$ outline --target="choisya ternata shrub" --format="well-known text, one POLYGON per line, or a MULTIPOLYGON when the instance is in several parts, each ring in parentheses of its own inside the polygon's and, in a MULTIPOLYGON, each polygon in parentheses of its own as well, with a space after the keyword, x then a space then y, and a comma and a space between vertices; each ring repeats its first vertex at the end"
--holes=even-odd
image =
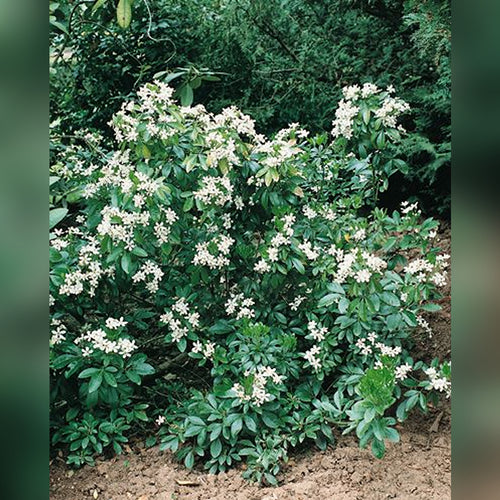
POLYGON ((70 463, 80 465, 110 447, 119 453, 128 436, 142 422, 155 431, 163 449, 172 449, 188 468, 201 461, 213 473, 244 460, 246 477, 273 484, 289 449, 309 440, 323 449, 334 440, 332 429, 356 432, 362 447, 369 445, 377 457, 383 457, 386 441, 399 439, 394 425, 416 406, 425 411, 429 403, 450 392, 450 363, 435 360, 429 365, 410 356, 413 336, 432 333, 422 314, 439 308, 432 301, 446 282, 447 257, 434 245, 438 223, 430 219, 422 221, 418 207, 407 203, 390 215, 372 204, 394 170, 404 166, 395 156, 398 136, 402 131, 396 120, 408 105, 371 84, 347 87, 333 124, 333 140, 322 134, 312 138, 295 123, 270 139, 257 134, 252 120, 233 107, 213 116, 201 106, 181 107, 172 99, 172 89, 159 81, 142 87, 135 101, 126 102, 112 122, 119 149, 108 153, 91 137, 91 150, 72 148, 52 169, 67 189, 81 193, 80 208, 51 233, 51 349, 53 442, 68 446, 70 463), (199 370, 206 386, 188 389, 184 397, 152 404, 148 392, 165 363, 178 355, 187 357, 189 370, 199 370))

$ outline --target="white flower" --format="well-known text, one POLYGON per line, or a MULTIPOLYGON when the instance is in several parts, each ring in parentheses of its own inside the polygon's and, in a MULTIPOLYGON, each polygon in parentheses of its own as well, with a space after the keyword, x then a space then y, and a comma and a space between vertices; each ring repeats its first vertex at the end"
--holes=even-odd
POLYGON ((131 280, 136 283, 139 282, 146 282, 146 288, 149 292, 153 294, 157 292, 159 288, 159 283, 164 275, 163 271, 161 269, 157 264, 152 261, 146 261, 134 275, 131 280))
POLYGON ((127 322, 121 316, 119 319, 115 319, 111 317, 109 317, 106 321, 105 323, 107 328, 113 330, 122 327, 126 326, 127 322))
POLYGON ((362 355, 367 355, 372 354, 373 351, 371 346, 366 344, 365 339, 361 338, 359 339, 358 339, 355 345, 360 349, 362 355))
POLYGON ((360 85, 353 85, 351 86, 347 86, 342 89, 343 94, 346 100, 352 100, 357 98, 358 97, 361 90, 359 86, 360 85))
POLYGON ((359 228, 353 235, 353 240, 357 241, 361 241, 365 239, 366 235, 366 230, 363 228, 359 228))
POLYGON ((362 270, 357 271, 354 276, 355 281, 359 283, 367 283, 370 281, 371 275, 370 271, 366 269, 362 269, 362 270))
POLYGON ((334 138, 342 136, 349 140, 352 136, 353 131, 352 129, 354 116, 356 117, 360 108, 357 106, 353 105, 351 101, 342 99, 339 103, 335 115, 335 119, 332 123, 333 127, 331 133, 334 138))
POLYGON ((254 267, 254 270, 257 272, 262 273, 269 272, 271 269, 270 265, 263 259, 262 259, 256 263, 254 267))
POLYGON ((155 421, 158 426, 162 426, 160 425, 164 424, 165 420, 166 420, 164 416, 161 415, 157 417, 156 421, 155 421))
POLYGON ((361 91, 361 96, 364 98, 377 93, 381 91, 380 90, 375 84, 369 83, 365 83, 362 88, 361 91))
POLYGON ((203 351, 203 347, 202 343, 198 340, 193 343, 193 346, 191 350, 192 353, 200 353, 203 351))
POLYGON ((212 342, 208 341, 205 345, 203 351, 204 358, 211 359, 215 351, 215 344, 212 342))
POLYGON ((302 208, 302 210, 303 214, 309 219, 313 219, 317 217, 317 212, 309 206, 307 205, 302 208))
POLYGON ((397 366, 395 369, 395 378, 398 380, 404 380, 406 379, 408 374, 412 369, 411 364, 410 366, 407 362, 403 365, 397 366))
POLYGON ((393 347, 392 348, 380 342, 378 342, 374 345, 379 349, 380 349, 382 355, 385 355, 391 357, 395 357, 401 353, 402 351, 401 347, 397 346, 393 347))
POLYGON ((432 367, 430 367, 423 372, 429 377, 429 381, 430 389, 436 390, 440 392, 445 392, 448 398, 451 394, 451 381, 444 377, 439 376, 436 369, 432 367))
POLYGON ((322 367, 320 359, 316 355, 320 353, 321 349, 317 344, 303 354, 303 356, 309 363, 313 368, 316 372, 317 371, 322 367))
POLYGON ((233 293, 227 301, 225 305, 227 314, 232 315, 236 313, 236 319, 251 318, 255 316, 255 311, 252 307, 255 303, 252 298, 244 298, 244 294, 235 294, 233 293))
POLYGON ((313 248, 311 242, 304 240, 304 242, 299 244, 298 247, 302 252, 306 255, 307 259, 314 261, 315 260, 320 256, 319 251, 317 247, 313 248))
POLYGON ((304 300, 306 300, 306 297, 298 295, 289 305, 291 310, 293 311, 297 311, 299 307, 304 300))
POLYGON ((310 321, 308 324, 308 330, 311 337, 318 342, 322 341, 325 337, 329 330, 325 327, 323 327, 315 321, 310 321))

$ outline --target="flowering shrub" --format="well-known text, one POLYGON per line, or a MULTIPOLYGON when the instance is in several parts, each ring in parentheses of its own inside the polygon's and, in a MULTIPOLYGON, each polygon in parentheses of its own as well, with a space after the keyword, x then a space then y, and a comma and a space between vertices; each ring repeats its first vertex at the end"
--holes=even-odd
POLYGON ((289 448, 310 440, 322 449, 334 440, 332 427, 356 432, 363 447, 369 444, 377 458, 384 455, 385 441, 399 439, 394 424, 416 406, 423 410, 440 394, 450 395, 450 365, 434 360, 430 367, 409 355, 415 330, 433 335, 421 312, 439 309, 431 301, 446 282, 447 259, 434 244, 438 223, 430 219, 421 222, 419 207, 406 203, 392 215, 372 206, 400 161, 389 156, 402 131, 396 120, 408 105, 371 84, 346 88, 333 124, 333 142, 323 135, 312 138, 295 123, 269 139, 256 132, 253 120, 233 107, 213 116, 201 106, 181 107, 172 100, 172 88, 157 81, 140 89, 137 100, 126 102, 112 121, 119 149, 106 153, 93 136, 91 150, 75 147, 51 169, 68 190, 81 192, 80 205, 51 234, 51 354, 54 442, 69 446, 69 462, 80 466, 111 445, 118 454, 131 429, 154 420, 160 447, 174 451, 191 468, 199 456, 211 473, 224 470, 240 460, 247 461, 246 477, 273 484, 289 448), (184 387, 175 401, 161 377, 165 367, 184 356, 208 386, 184 387), (162 386, 163 398, 148 392, 156 384, 162 386))

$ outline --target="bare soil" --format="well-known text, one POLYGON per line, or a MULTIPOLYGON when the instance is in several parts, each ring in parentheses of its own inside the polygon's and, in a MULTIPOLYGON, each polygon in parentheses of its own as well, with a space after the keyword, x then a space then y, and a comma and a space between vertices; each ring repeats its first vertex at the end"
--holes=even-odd
MULTIPOLYGON (((400 499, 405 500, 446 500, 451 498, 451 415, 449 401, 441 407, 431 409, 427 415, 413 414, 400 429, 401 441, 395 444, 389 443, 386 456, 381 460, 374 459, 369 450, 360 450, 357 441, 351 436, 339 437, 335 446, 323 452, 314 451, 291 458, 280 478, 280 486, 272 488, 251 484, 241 478, 241 468, 214 476, 201 471, 188 471, 167 452, 159 452, 157 448, 146 449, 139 443, 122 455, 109 460, 98 460, 96 466, 72 471, 59 456, 51 462, 50 500, 85 500, 90 499, 117 500, 364 500, 400 499)), ((450 287, 448 286, 441 301, 444 310, 426 316, 435 334, 430 339, 426 333, 416 337, 415 353, 428 360, 436 356, 448 360, 451 350, 450 325, 450 287)), ((438 240, 443 251, 450 253, 451 233, 450 226, 444 223, 438 240)))

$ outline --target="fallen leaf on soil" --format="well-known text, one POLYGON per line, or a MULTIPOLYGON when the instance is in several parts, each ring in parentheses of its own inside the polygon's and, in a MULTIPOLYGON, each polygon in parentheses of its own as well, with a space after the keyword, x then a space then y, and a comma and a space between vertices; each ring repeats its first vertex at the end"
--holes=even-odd
POLYGON ((175 480, 178 485, 185 486, 200 486, 201 483, 197 481, 184 480, 180 480, 176 479, 175 480))
POLYGON ((438 432, 439 425, 440 421, 444 414, 444 412, 440 412, 437 416, 429 430, 429 432, 438 432))

